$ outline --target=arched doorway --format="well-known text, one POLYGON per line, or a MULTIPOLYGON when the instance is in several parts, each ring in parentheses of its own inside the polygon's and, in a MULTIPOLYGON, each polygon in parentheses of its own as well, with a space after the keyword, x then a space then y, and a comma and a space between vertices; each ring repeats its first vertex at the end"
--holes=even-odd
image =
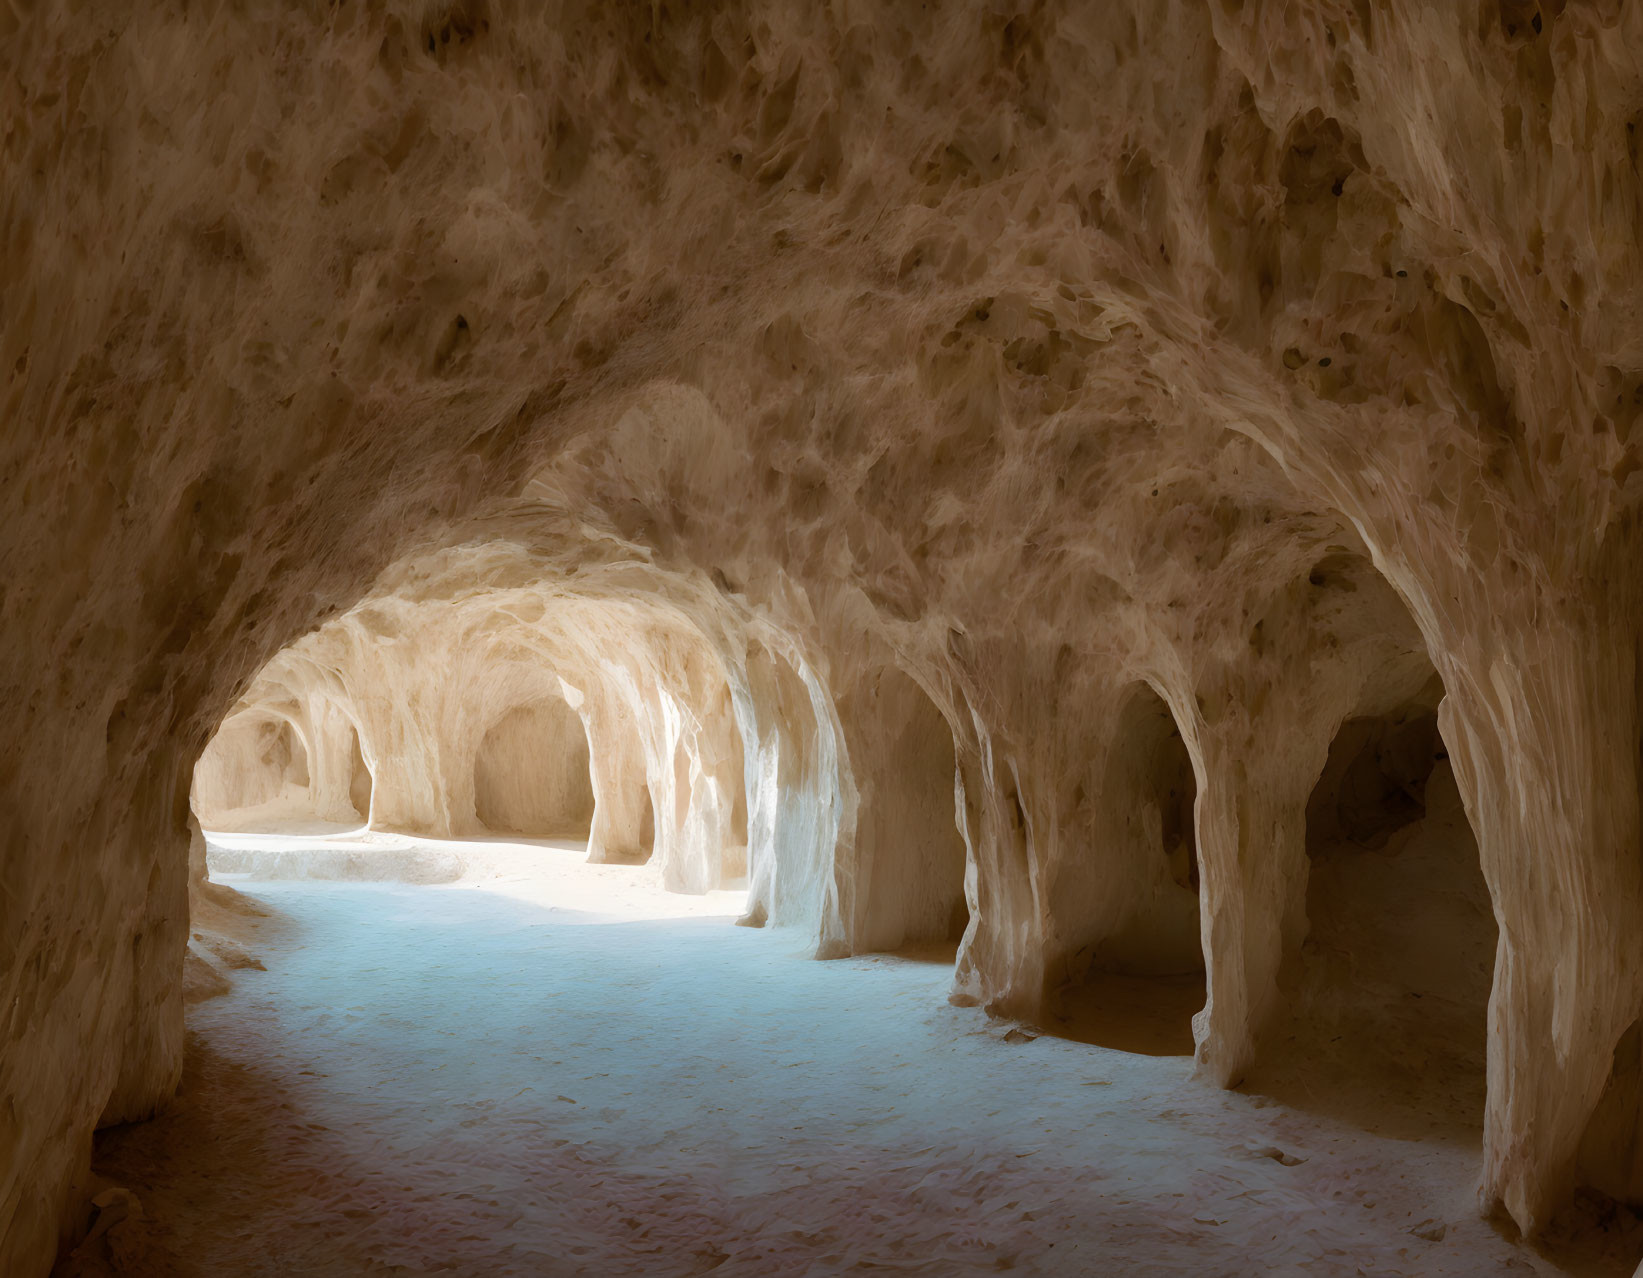
POLYGON ((580 718, 561 697, 546 697, 510 708, 488 729, 475 758, 475 808, 478 818, 490 831, 542 838, 587 839, 595 807, 589 771, 589 744, 580 718))
POLYGON ((870 700, 851 708, 869 719, 872 734, 852 751, 860 803, 857 821, 857 848, 865 867, 865 891, 856 949, 888 952, 916 945, 952 946, 962 937, 969 917, 964 888, 966 850, 955 820, 955 753, 951 729, 929 696, 910 676, 893 667, 880 671, 870 682, 870 700))
POLYGON ((223 829, 246 828, 308 815, 309 759, 302 737, 288 719, 274 715, 247 714, 228 720, 213 737, 196 765, 192 802, 203 827, 223 829))
POLYGON ((1437 725, 1436 706, 1443 693, 1435 678, 1422 695, 1391 710, 1348 717, 1338 731, 1307 807, 1307 938, 1281 979, 1292 1014, 1275 1037, 1271 1063, 1260 1071, 1260 1086, 1300 1105, 1323 1108, 1376 1132, 1473 1139, 1483 1111, 1486 1069, 1486 1019, 1498 933, 1476 846, 1437 725))
POLYGON ((1192 1017, 1204 1004, 1205 986, 1199 912, 1199 878, 1195 823, 1197 784, 1191 755, 1168 705, 1151 685, 1139 681, 1123 691, 1118 699, 1104 762, 1095 778, 1087 811, 1048 893, 1053 949, 1046 967, 1048 1025, 1070 1037, 1147 1055, 1189 1055, 1193 1052, 1192 1017))

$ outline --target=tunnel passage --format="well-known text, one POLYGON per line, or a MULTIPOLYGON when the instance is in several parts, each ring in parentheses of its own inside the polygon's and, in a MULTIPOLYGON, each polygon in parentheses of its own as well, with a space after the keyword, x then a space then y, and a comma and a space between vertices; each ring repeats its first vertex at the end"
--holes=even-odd
POLYGON ((1200 936, 1199 871, 1195 829, 1196 777, 1191 756, 1169 707, 1152 686, 1138 682, 1123 692, 1113 721, 1110 748, 1096 785, 1086 847, 1062 864, 1049 897, 1052 920, 1060 947, 1060 961, 1049 963, 1047 999, 1052 1025, 1071 1037, 1150 1055, 1188 1055, 1193 1051, 1192 1019, 1205 998, 1204 960, 1200 936))
POLYGON ((748 877, 749 807, 740 733, 725 656, 691 616, 643 593, 623 599, 557 592, 517 543, 491 542, 439 553, 385 581, 381 592, 287 647, 262 669, 233 714, 270 714, 284 705, 311 750, 307 829, 266 832, 333 835, 364 822, 372 832, 460 840, 478 834, 583 841, 595 863, 655 866, 671 890, 701 892, 740 885, 748 877), (514 574, 507 589, 473 589, 482 566, 514 574), (469 592, 459 609, 429 597, 429 581, 469 592))
POLYGON ((587 839, 595 807, 590 778, 588 740, 580 718, 561 697, 544 697, 509 709, 486 732, 475 757, 475 808, 479 821, 493 833, 509 833, 541 838, 587 839))
POLYGON ((262 824, 306 815, 310 778, 309 755, 302 738, 289 719, 275 715, 247 714, 228 719, 208 744, 195 769, 193 804, 203 824, 212 828, 252 828, 262 824))
POLYGON ((1434 685, 1423 697, 1384 714, 1351 717, 1340 726, 1307 807, 1307 939, 1279 980, 1291 1009, 1289 1023, 1274 1036, 1273 1059, 1250 1083, 1303 1105, 1316 1105, 1375 1130, 1397 1134, 1474 1133, 1482 1115, 1485 1085, 1487 1009, 1498 933, 1476 847, 1434 713, 1441 690, 1434 685))

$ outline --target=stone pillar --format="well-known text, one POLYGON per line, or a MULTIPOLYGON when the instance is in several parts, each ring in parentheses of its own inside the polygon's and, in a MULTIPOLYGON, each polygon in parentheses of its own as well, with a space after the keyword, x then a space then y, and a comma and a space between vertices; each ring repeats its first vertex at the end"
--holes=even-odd
POLYGON ((468 686, 440 660, 440 650, 426 651, 403 642, 381 644, 370 667, 354 674, 363 755, 373 776, 371 827, 435 837, 459 837, 481 829, 475 811, 473 765, 478 743, 473 727, 477 711, 464 705, 468 686))
POLYGON ((590 777, 595 804, 588 844, 588 860, 594 863, 641 864, 651 855, 643 840, 644 812, 649 799, 644 750, 633 711, 623 699, 598 686, 579 689, 565 685, 566 698, 581 716, 589 745, 590 777))
POLYGON ((1502 1204, 1527 1234, 1542 1229, 1573 1191, 1580 1142, 1610 1074, 1615 1046, 1643 1005, 1639 831, 1636 639, 1628 626, 1542 615, 1535 627, 1501 625, 1451 656, 1443 671, 1448 694, 1438 717, 1480 852, 1500 928, 1488 1024, 1488 1084, 1481 1197, 1485 1208, 1502 1204))
POLYGON ((347 713, 327 694, 313 694, 304 698, 303 706, 307 729, 309 794, 314 816, 322 820, 352 823, 369 815, 356 810, 352 796, 355 726, 347 713))
POLYGON ((971 920, 959 948, 951 1001, 959 1005, 982 1004, 995 1013, 1035 1019, 1041 1009, 1045 977, 1044 920, 1037 901, 1034 866, 1041 853, 1029 798, 1023 794, 1016 760, 1002 754, 980 718, 972 713, 973 736, 967 733, 958 742, 957 812, 966 848, 966 897, 971 920))
POLYGON ((1193 1018, 1198 1070, 1223 1086, 1234 1086, 1254 1062, 1262 1036, 1279 1010, 1277 975, 1286 956, 1297 952, 1305 936, 1308 863, 1305 820, 1308 798, 1326 759, 1333 722, 1320 733, 1316 726, 1289 721, 1262 725, 1245 716, 1243 706, 1226 706, 1227 720, 1199 726, 1199 752, 1202 772, 1196 816, 1207 989, 1206 1006, 1193 1018))

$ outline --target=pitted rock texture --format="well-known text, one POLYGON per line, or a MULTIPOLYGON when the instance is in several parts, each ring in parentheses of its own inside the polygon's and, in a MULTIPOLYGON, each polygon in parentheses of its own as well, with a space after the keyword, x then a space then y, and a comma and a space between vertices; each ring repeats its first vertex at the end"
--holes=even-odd
MULTIPOLYGON (((813 930, 818 953, 842 953, 941 913, 876 897, 870 859, 885 830, 928 810, 946 753, 911 683, 950 729, 967 920, 954 996, 1029 1014, 1087 958, 1153 964, 1196 898, 1209 999, 1195 1026, 1203 1074, 1231 1082, 1259 1061, 1282 1003, 1279 975, 1306 930, 1306 808, 1339 725, 1432 701, 1496 918, 1480 1201, 1540 1230, 1584 1177, 1635 1197, 1643 967, 1636 574, 1643 372, 1637 127, 1643 103, 1643 9, 1607 0, 1561 4, 1119 3, 1047 9, 735 4, 708 14, 668 5, 77 6, 49 1, 2 14, 0 438, 4 856, 0 863, 0 1270, 36 1274, 90 1218, 84 1172, 92 1127, 154 1112, 179 1076, 193 764, 258 671, 283 648, 386 585, 390 564, 513 551, 538 583, 689 629, 735 720, 754 912, 813 930), (1195 781, 1191 848, 1180 829, 1178 753, 1135 699, 1151 692, 1170 713, 1195 781)), ((468 819, 464 796, 378 776, 368 802, 425 829, 468 819)), ((704 793, 736 774, 728 731, 704 760, 704 793)), ((734 794, 672 817, 725 833, 734 794)), ((589 724, 626 693, 578 710, 589 724)))

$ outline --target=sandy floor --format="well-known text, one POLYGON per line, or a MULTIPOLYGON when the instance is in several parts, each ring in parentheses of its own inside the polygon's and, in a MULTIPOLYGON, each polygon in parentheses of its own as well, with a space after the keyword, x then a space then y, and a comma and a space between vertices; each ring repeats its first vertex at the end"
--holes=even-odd
MULTIPOLYGON (((1629 1274, 1625 1238, 1600 1236, 1544 1254, 1513 1244, 1474 1214, 1475 1139, 1403 1140, 1262 1096, 1220 1092, 1190 1079, 1190 1061, 1032 1034, 946 1003, 947 966, 892 956, 819 963, 796 954, 796 936, 732 926, 738 895, 685 898, 656 891, 643 869, 583 866, 574 848, 493 844, 432 844, 434 858, 456 856, 463 877, 446 883, 228 879, 268 910, 241 937, 268 970, 233 970, 233 993, 194 1005, 184 1091, 167 1117, 100 1136, 97 1171, 141 1200, 141 1228, 116 1229, 60 1272, 189 1275, 690 1275, 973 1274, 1629 1274)), ((329 872, 365 848, 395 854, 351 872, 418 876, 415 840, 275 839, 214 835, 251 859, 216 861, 286 875, 329 872)))

